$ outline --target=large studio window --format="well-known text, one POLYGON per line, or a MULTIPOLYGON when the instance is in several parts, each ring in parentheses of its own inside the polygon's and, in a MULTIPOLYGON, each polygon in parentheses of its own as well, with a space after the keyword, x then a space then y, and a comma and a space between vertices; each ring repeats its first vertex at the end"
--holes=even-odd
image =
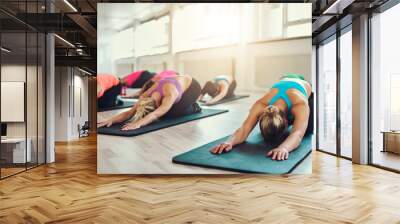
POLYGON ((400 21, 400 5, 397 5, 381 13, 374 15, 371 20, 372 28, 372 46, 371 53, 372 60, 371 89, 371 115, 372 159, 373 164, 386 167, 400 171, 400 105, 399 101, 400 89, 400 64, 398 58, 398 54, 400 51, 400 46, 398 42, 400 38, 400 33, 393 27, 398 27, 398 21, 400 21))
POLYGON ((320 44, 318 51, 318 88, 318 114, 319 118, 318 123, 318 149, 331 153, 336 153, 337 144, 336 139, 337 134, 336 115, 336 97, 337 93, 336 88, 336 79, 337 75, 336 70, 336 40, 333 38, 325 43, 320 44))

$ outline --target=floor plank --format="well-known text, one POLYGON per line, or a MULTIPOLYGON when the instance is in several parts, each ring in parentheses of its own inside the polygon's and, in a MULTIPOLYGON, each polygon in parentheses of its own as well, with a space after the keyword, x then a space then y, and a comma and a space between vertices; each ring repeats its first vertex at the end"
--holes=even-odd
POLYGON ((400 223, 400 179, 400 175, 369 166, 354 165, 350 161, 338 158, 319 152, 313 152, 313 173, 309 175, 290 175, 278 176, 254 175, 96 175, 96 137, 92 136, 67 144, 58 143, 56 147, 56 163, 42 166, 0 181, 0 223, 154 223, 326 223, 400 223))

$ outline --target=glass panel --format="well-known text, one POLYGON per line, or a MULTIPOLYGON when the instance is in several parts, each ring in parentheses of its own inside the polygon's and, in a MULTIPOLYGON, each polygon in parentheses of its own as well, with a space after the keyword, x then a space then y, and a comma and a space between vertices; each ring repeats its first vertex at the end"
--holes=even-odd
POLYGON ((341 75, 340 82, 340 104, 341 136, 341 155, 351 158, 352 156, 352 32, 350 31, 340 36, 340 66, 341 70, 340 75, 341 75))
MULTIPOLYGON (((38 88, 37 83, 38 77, 38 35, 36 31, 27 29, 27 73, 26 88, 27 94, 26 94, 27 128, 27 150, 30 151, 30 157, 28 160, 27 167, 29 168, 37 166, 38 154, 38 143, 37 139, 38 125, 38 113, 37 109, 38 99, 37 101, 38 96, 37 92, 38 88)), ((28 2, 26 13, 37 13, 39 10, 38 1, 28 2)), ((35 23, 38 21, 30 21, 35 23)))
POLYGON ((398 61, 398 53, 400 49, 398 42, 400 38, 400 33, 392 27, 397 27, 400 20, 400 5, 397 5, 392 8, 380 14, 375 15, 372 19, 372 64, 371 91, 372 95, 371 99, 372 143, 372 163, 400 171, 400 119, 399 102, 398 97, 400 93, 400 64, 398 61))
POLYGON ((25 105, 26 73, 26 33, 1 33, 1 46, 7 50, 1 50, 1 120, 3 127, 1 145, 1 155, 2 177, 8 176, 25 170, 26 161, 30 159, 30 151, 26 151, 26 140, 25 105))
POLYGON ((318 77, 318 111, 319 115, 318 130, 318 145, 319 149, 336 154, 336 40, 334 40, 322 45, 318 49, 318 62, 319 66, 318 77))
POLYGON ((38 56, 39 60, 38 67, 38 164, 42 164, 45 163, 45 61, 46 57, 45 50, 45 34, 39 34, 38 39, 39 37, 38 44, 38 56))
MULTIPOLYGON (((45 57, 45 35, 37 33, 36 30, 32 30, 23 23, 8 17, 7 15, 0 13, 0 20, 7 20, 7 22, 0 23, 1 39, 1 58, 0 62, 1 68, 1 118, 2 126, 1 133, 2 137, 0 151, 0 177, 2 178, 25 170, 45 161, 45 102, 45 77, 44 73, 45 57)), ((43 13, 45 9, 45 0, 39 1, 1 1, 0 6, 16 13, 43 13)))
POLYGON ((38 52, 37 45, 38 37, 36 32, 27 33, 28 42, 28 52, 27 75, 27 80, 26 84, 27 88, 27 96, 26 100, 27 106, 26 108, 27 112, 27 142, 28 146, 27 149, 31 151, 30 156, 31 157, 28 163, 28 168, 33 167, 37 165, 37 156, 38 158, 37 149, 37 129, 38 125, 37 124, 38 120, 37 106, 38 101, 37 100, 38 96, 37 95, 37 77, 38 69, 37 65, 38 61, 38 52))

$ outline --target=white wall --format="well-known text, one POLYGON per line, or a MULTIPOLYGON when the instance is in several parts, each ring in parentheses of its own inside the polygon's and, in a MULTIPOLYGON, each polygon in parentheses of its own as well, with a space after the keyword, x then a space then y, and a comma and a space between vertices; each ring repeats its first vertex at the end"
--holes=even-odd
MULTIPOLYGON (((23 82, 26 86, 26 108, 24 102, 22 108, 18 108, 20 113, 25 114, 26 109, 26 121, 24 117, 23 122, 7 122, 7 137, 12 138, 25 138, 25 134, 30 141, 30 144, 33 161, 37 162, 35 158, 39 158, 39 164, 44 162, 45 145, 44 138, 45 133, 44 100, 44 95, 45 91, 43 87, 44 83, 44 75, 41 67, 33 66, 29 65, 27 66, 19 64, 3 64, 1 67, 1 81, 8 82, 23 82), (37 152, 40 155, 37 157, 37 152)), ((2 112, 13 113, 13 108, 7 107, 1 107, 2 112)), ((21 94, 25 94, 23 90, 21 94)), ((7 96, 2 95, 2 98, 7 96)))
POLYGON ((249 90, 263 91, 271 86, 282 75, 286 73, 300 73, 304 75, 307 80, 311 82, 311 57, 312 53, 311 38, 303 38, 273 42, 259 42, 241 45, 237 44, 230 46, 189 51, 180 52, 175 54, 169 54, 140 57, 136 59, 136 69, 148 69, 157 72, 162 66, 166 66, 165 69, 172 69, 177 71, 182 74, 187 74, 193 76, 202 84, 211 79, 217 75, 233 75, 238 82, 238 91, 249 90))
POLYGON ((111 47, 112 52, 111 56, 114 60, 122 58, 134 57, 134 45, 135 41, 134 34, 134 30, 133 28, 129 28, 125 30, 124 30, 113 35, 111 41, 111 47))
POLYGON ((170 50, 169 47, 169 35, 170 17, 167 15, 162 17, 139 25, 135 27, 134 34, 134 55, 137 56, 153 55, 158 54, 162 54, 166 53, 170 50))
POLYGON ((221 46, 238 43, 240 30, 238 25, 240 21, 239 13, 241 9, 240 4, 224 3, 218 3, 214 4, 189 4, 184 7, 173 7, 172 34, 172 52, 178 52, 190 50, 221 46))
POLYGON ((88 78, 83 76, 81 72, 75 68, 67 67, 56 67, 56 76, 55 109, 56 128, 55 139, 57 141, 68 141, 79 138, 78 125, 83 125, 85 121, 88 121, 88 78))
MULTIPOLYGON (((25 65, 15 65, 10 64, 6 65, 1 65, 1 81, 15 81, 27 83, 25 79, 26 73, 27 71, 28 75, 27 102, 27 106, 28 132, 28 136, 31 131, 29 129, 36 130, 36 122, 37 118, 36 111, 37 104, 36 89, 36 81, 30 76, 32 75, 36 77, 36 66, 29 66, 25 67, 25 65)), ((13 137, 25 137, 25 122, 12 122, 8 124, 8 129, 7 127, 8 136, 13 137)), ((1 110, 6 110, 10 108, 1 108, 1 110)))
POLYGON ((73 96, 70 97, 74 99, 73 105, 74 104, 71 123, 72 130, 71 134, 74 139, 79 137, 79 134, 77 126, 79 125, 81 126, 86 122, 84 121, 88 121, 88 104, 89 106, 88 97, 88 78, 80 75, 83 73, 77 74, 75 69, 74 81, 73 86, 74 84, 74 89, 73 96))
POLYGON ((108 32, 103 32, 98 34, 97 49, 98 49, 97 60, 97 71, 99 74, 102 73, 108 73, 113 74, 113 61, 112 56, 113 58, 112 43, 112 33, 108 32))

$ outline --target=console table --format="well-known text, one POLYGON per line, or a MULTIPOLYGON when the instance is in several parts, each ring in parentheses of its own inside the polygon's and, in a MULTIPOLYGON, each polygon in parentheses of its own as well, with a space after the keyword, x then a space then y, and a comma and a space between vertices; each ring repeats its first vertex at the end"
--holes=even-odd
POLYGON ((0 159, 5 159, 7 163, 13 163, 18 164, 22 163, 31 162, 32 155, 31 152, 31 146, 32 142, 30 138, 24 139, 26 138, 4 138, 6 139, 1 139, 1 150, 2 150, 1 154, 2 158, 0 159), (26 150, 25 152, 25 145, 27 145, 26 150), (27 140, 27 144, 25 144, 25 140, 27 140))
POLYGON ((382 152, 390 152, 398 154, 400 154, 400 131, 384 131, 380 133, 384 134, 383 135, 383 148, 382 152))

